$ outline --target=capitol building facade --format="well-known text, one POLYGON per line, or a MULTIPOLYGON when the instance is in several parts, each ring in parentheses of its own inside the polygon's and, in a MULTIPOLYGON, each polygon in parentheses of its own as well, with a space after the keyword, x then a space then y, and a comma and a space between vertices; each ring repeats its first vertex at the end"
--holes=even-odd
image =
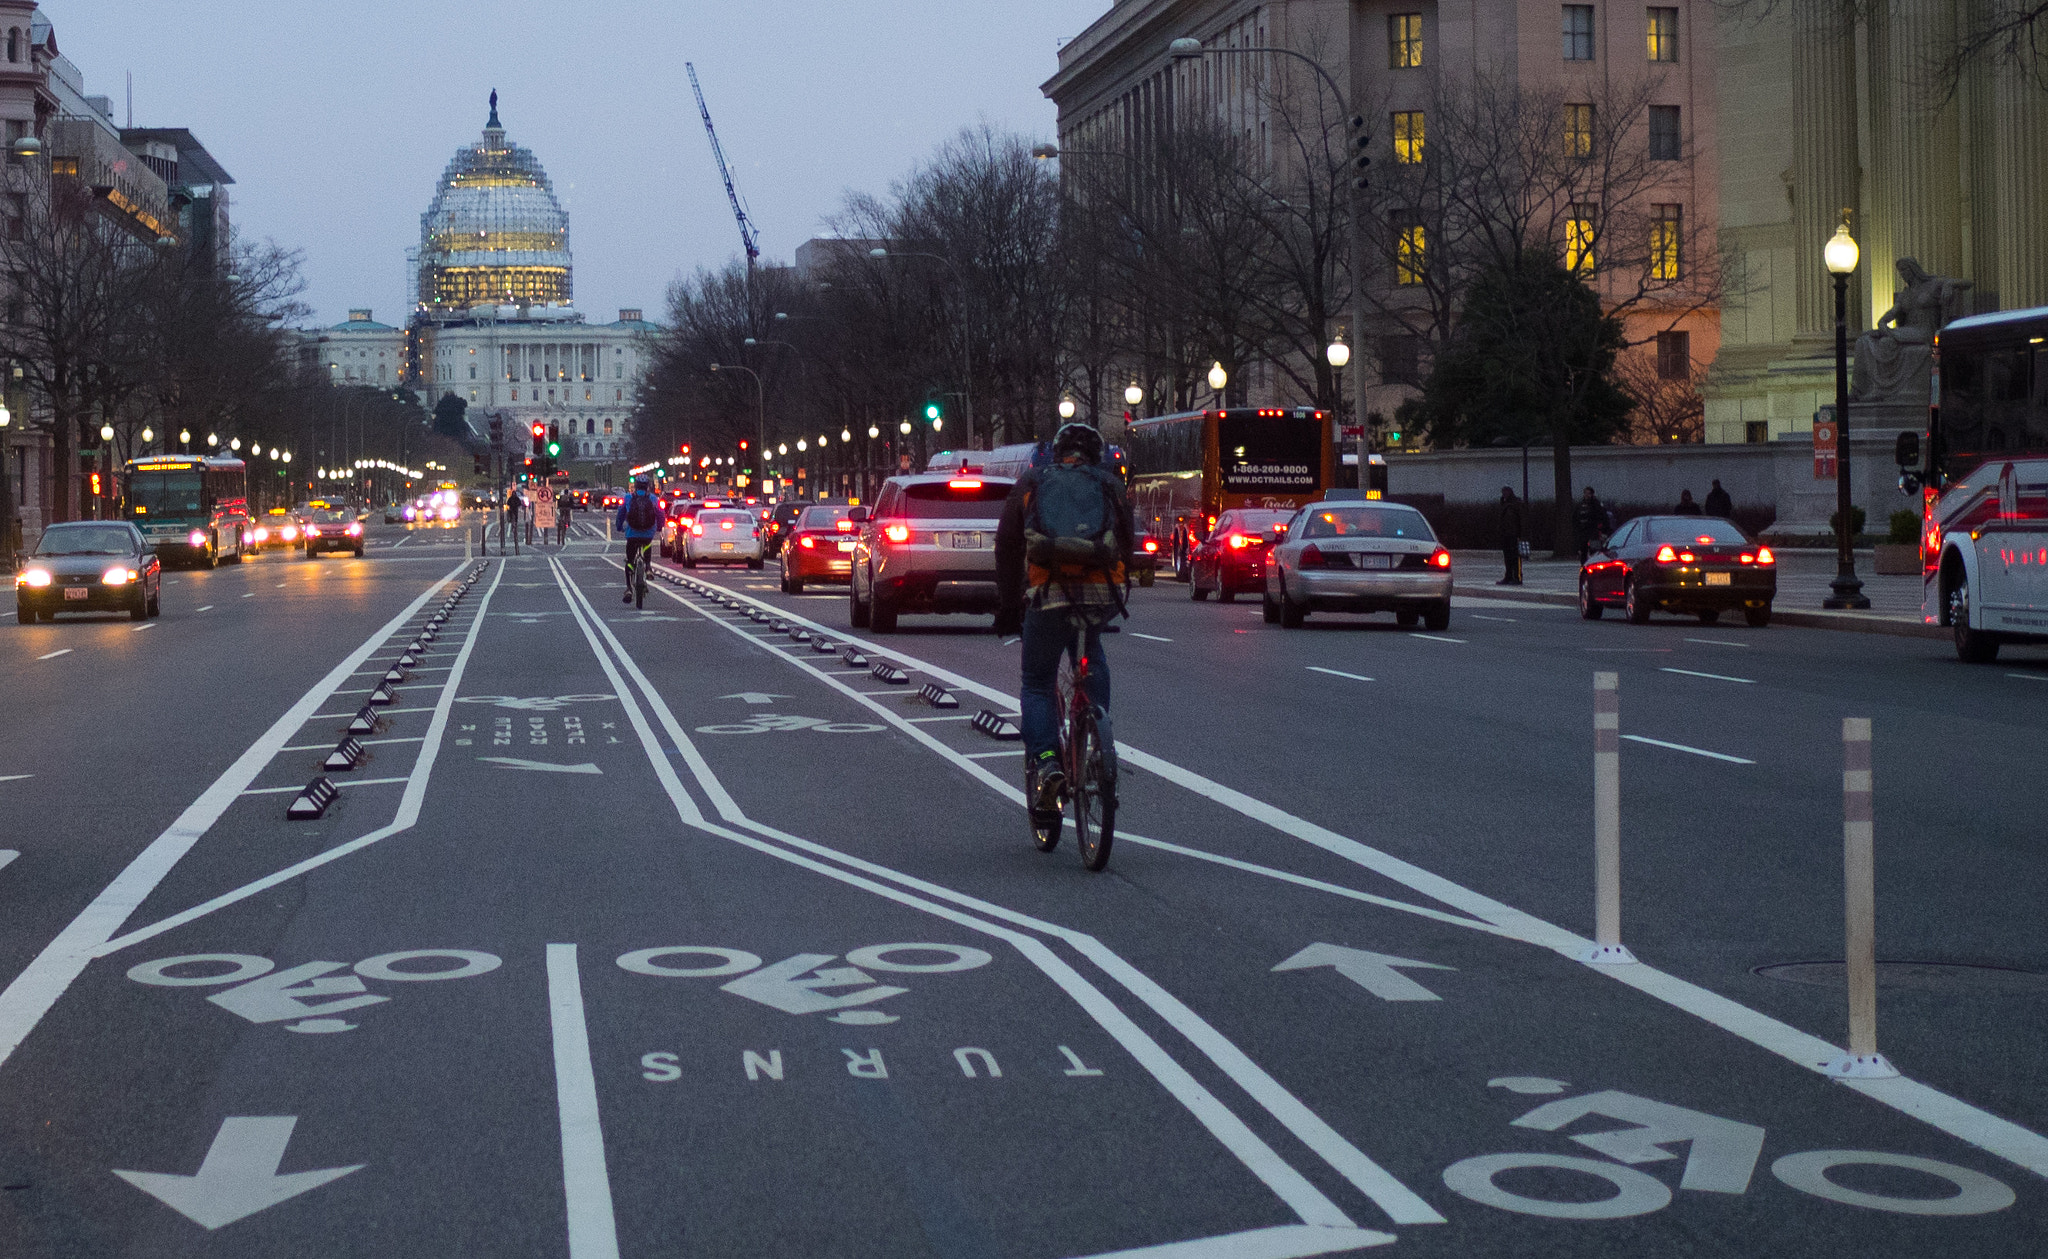
POLYGON ((488 440, 491 419, 501 419, 505 454, 524 453, 534 420, 560 426, 566 462, 612 462, 626 457, 633 416, 659 329, 636 309, 621 309, 615 322, 592 323, 574 305, 568 213, 558 203, 546 173, 530 149, 508 142, 493 91, 489 117, 480 139, 458 150, 444 171, 421 221, 420 244, 408 253, 415 302, 403 328, 376 321, 370 308, 352 310, 345 322, 307 335, 307 354, 336 386, 411 387, 430 410, 451 394, 466 404, 465 419, 479 444, 488 440))

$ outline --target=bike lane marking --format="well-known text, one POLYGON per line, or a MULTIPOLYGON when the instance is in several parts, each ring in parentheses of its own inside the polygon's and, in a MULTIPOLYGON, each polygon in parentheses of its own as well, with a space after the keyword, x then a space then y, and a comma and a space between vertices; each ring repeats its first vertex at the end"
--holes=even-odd
POLYGON ((123 869, 0 993, 0 1066, 7 1060, 94 958, 103 955, 105 943, 124 923, 339 686, 440 591, 470 566, 463 562, 433 584, 315 683, 170 825, 123 869))
POLYGON ((577 946, 571 943, 552 943, 547 946, 548 986, 568 1228, 568 1248, 571 1259, 615 1259, 620 1254, 579 970, 577 946))
MULTIPOLYGON (((609 672, 616 673, 597 636, 603 633, 722 819, 777 841, 771 844, 708 821, 684 789, 635 700, 630 708, 634 723, 685 823, 1012 943, 1070 994, 1223 1143, 1309 1224, 1355 1228, 1351 1221, 1094 986, 1036 938, 938 902, 945 899, 975 912, 1049 934, 1071 945, 1169 1022, 1257 1102, 1399 1224, 1443 1223, 1444 1217, 1335 1130, 1187 1006, 1092 936, 1000 907, 752 821, 729 795, 646 675, 602 623, 592 616, 584 619, 585 632, 609 672), (824 857, 851 868, 843 871, 804 854, 824 857), (906 891, 878 883, 867 874, 901 884, 906 891)), ((573 606, 582 593, 563 575, 573 606)), ((963 762, 974 774, 994 778, 977 764, 963 762)), ((916 736, 942 748, 916 727, 904 727, 916 736)), ((615 680, 624 701, 628 692, 623 680, 615 680)))
MULTIPOLYGON (((1593 941, 1379 849, 1337 833, 1175 763, 1117 741, 1119 758, 1251 819, 1434 898, 1523 941, 1577 960, 1593 941)), ((1640 961, 1631 964, 1588 966, 1594 973, 1625 984, 1825 1078, 1821 1067, 1845 1052, 1823 1039, 1640 961)), ((1920 1082, 1901 1076, 1887 1079, 1844 1079, 1840 1084, 2048 1179, 2048 1137, 1920 1082)), ((1015 709, 1017 698, 957 673, 777 609, 779 613, 846 644, 887 656, 952 686, 1015 709)), ((1008 798, 1014 787, 935 740, 914 732, 931 747, 1008 798)), ((778 651, 784 658, 808 668, 805 658, 778 651)), ((696 608, 678 593, 663 591, 686 607, 696 608)), ((765 608, 772 606, 731 591, 765 608)))

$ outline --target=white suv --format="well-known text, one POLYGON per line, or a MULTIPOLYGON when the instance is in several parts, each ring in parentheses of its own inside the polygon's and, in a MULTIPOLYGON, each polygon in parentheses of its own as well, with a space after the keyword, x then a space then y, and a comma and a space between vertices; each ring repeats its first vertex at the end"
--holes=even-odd
POLYGON ((851 625, 881 634, 893 632, 902 613, 951 613, 994 614, 997 606, 995 539, 1002 511, 1014 480, 967 471, 897 476, 886 481, 872 508, 855 508, 849 515, 859 529, 850 573, 849 596, 851 625))

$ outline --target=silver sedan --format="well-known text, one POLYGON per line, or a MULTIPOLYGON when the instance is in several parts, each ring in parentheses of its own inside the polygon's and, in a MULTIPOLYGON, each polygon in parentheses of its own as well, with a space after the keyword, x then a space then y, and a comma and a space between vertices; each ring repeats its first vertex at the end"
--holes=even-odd
POLYGON ((1392 503, 1328 500, 1305 505, 1288 524, 1284 541, 1275 548, 1265 576, 1264 620, 1297 629, 1311 611, 1393 612, 1400 626, 1413 626, 1419 620, 1432 632, 1449 626, 1452 580, 1450 552, 1439 543, 1425 518, 1414 508, 1392 503))

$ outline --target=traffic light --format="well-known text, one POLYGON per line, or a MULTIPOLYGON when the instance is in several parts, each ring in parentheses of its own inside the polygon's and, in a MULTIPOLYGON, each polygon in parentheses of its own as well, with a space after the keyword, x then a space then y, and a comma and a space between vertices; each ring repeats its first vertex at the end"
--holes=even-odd
POLYGON ((473 454, 473 474, 480 477, 487 474, 486 456, 480 454, 473 454))
POLYGON ((491 447, 494 452, 502 448, 504 433, 503 418, 498 416, 491 416, 488 422, 488 427, 491 447))
POLYGON ((559 456, 562 448, 559 423, 550 423, 548 430, 548 437, 546 447, 546 455, 551 461, 559 456))
POLYGON ((680 444, 679 449, 679 454, 683 456, 688 456, 691 452, 691 445, 686 442, 680 444))
POLYGON ((1351 127, 1354 133, 1353 147, 1356 154, 1354 164, 1356 171, 1355 187, 1363 191, 1369 186, 1367 172, 1371 164, 1369 153, 1372 138, 1364 129, 1367 124, 1363 115, 1354 115, 1351 120, 1351 127))
POLYGON ((936 400, 927 403, 925 410, 926 419, 931 422, 936 422, 942 419, 942 408, 936 400))
POLYGON ((531 424, 532 456, 539 457, 544 455, 547 435, 548 430, 546 424, 536 421, 531 424))

